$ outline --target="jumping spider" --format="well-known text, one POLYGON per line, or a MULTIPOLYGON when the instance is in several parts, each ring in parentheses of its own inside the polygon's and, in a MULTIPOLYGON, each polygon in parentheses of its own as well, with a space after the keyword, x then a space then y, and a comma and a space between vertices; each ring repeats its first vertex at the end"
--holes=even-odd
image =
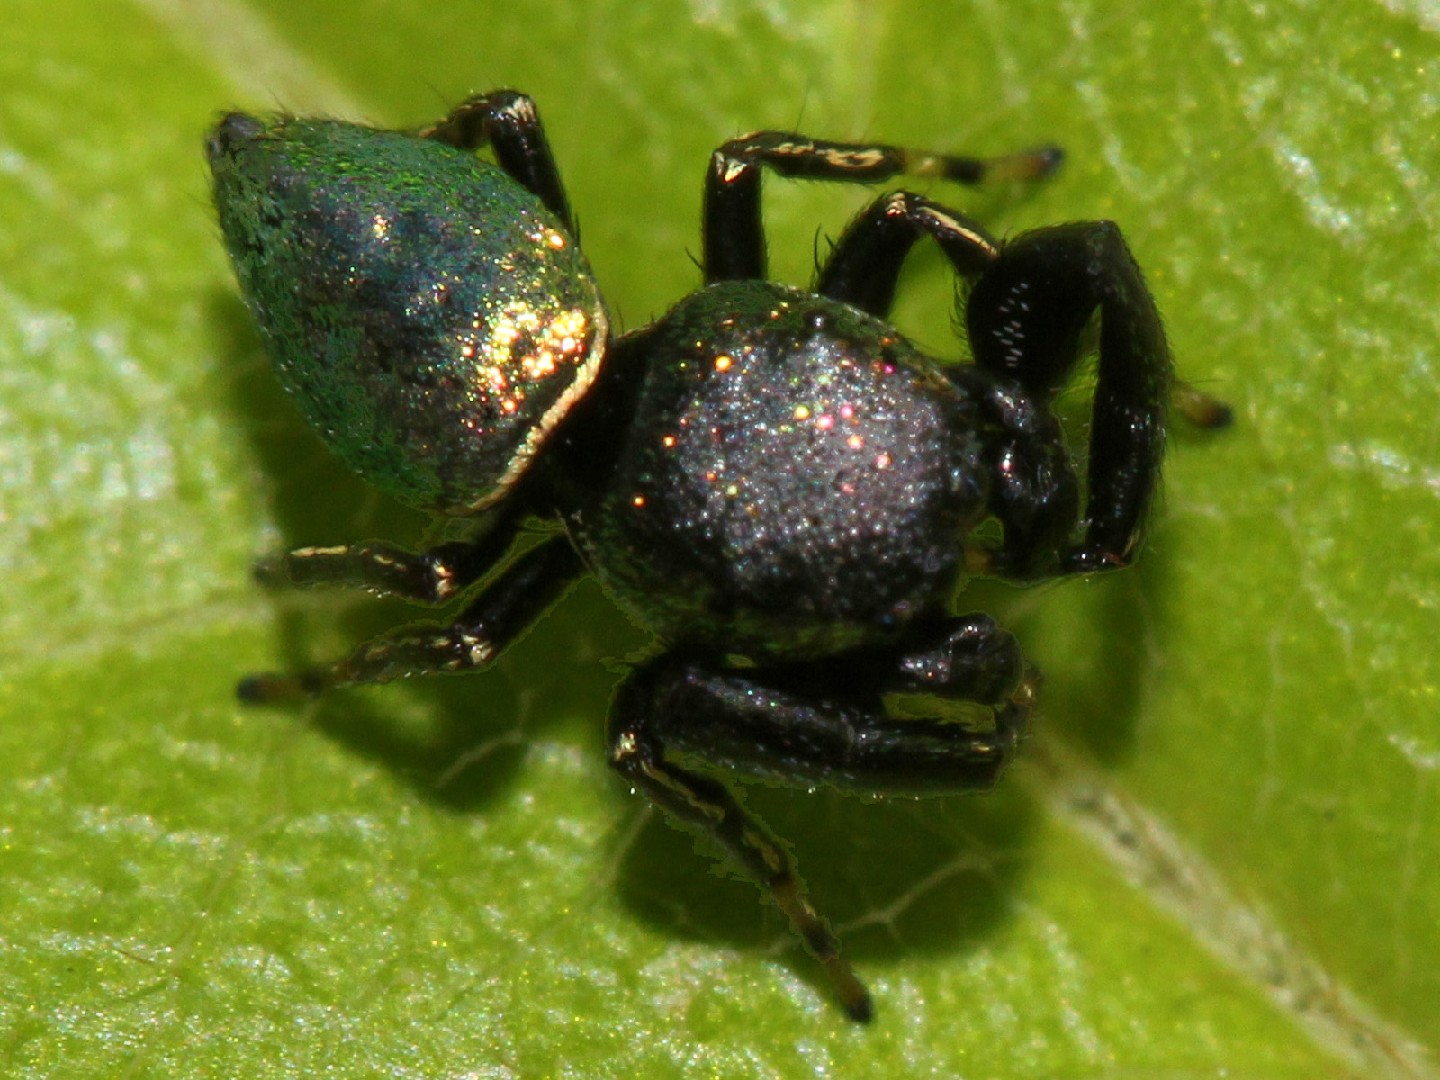
POLYGON ((868 1020, 873 1006, 781 848, 719 779, 734 772, 785 784, 903 795, 989 788, 1021 738, 1035 687, 1015 639, 985 614, 953 614, 953 598, 969 573, 1025 582, 1122 568, 1136 556, 1161 465, 1172 364, 1158 313, 1118 228, 1106 220, 1040 228, 1002 244, 966 216, 905 190, 876 198, 840 236, 809 292, 768 281, 760 202, 761 174, 867 183, 909 174, 966 182, 1047 176, 1061 159, 1053 148, 985 160, 764 130, 716 149, 705 181, 703 285, 651 325, 617 337, 575 236, 571 212, 532 100, 510 90, 477 96, 421 132, 385 131, 338 121, 225 115, 208 138, 215 204, 243 294, 287 389, 339 456, 378 487, 412 506, 475 522, 470 538, 411 553, 380 542, 292 550, 280 565, 291 584, 352 586, 432 605, 470 596, 451 622, 397 627, 328 667, 245 678, 240 697, 262 703, 359 684, 486 667, 585 572, 664 645, 618 687, 607 724, 610 765, 677 821, 708 833, 773 900, 827 972, 849 1016, 868 1020), (964 315, 973 364, 938 364, 886 323, 904 257, 920 237, 932 238, 970 289, 964 315), (1085 502, 1052 402, 1072 374, 1097 309, 1099 338, 1085 502), (983 706, 994 720, 982 731, 943 715, 946 701, 983 706), (884 700, 896 694, 929 699, 931 718, 894 715, 884 700), (516 545, 525 524, 553 526, 539 543, 516 545))

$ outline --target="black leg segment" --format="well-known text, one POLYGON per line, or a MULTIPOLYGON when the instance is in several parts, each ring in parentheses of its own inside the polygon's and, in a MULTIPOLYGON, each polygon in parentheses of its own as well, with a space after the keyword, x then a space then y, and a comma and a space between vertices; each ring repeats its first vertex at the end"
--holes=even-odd
POLYGON ((703 220, 703 262, 706 282, 742 279, 763 279, 766 275, 766 251, 761 210, 761 175, 766 166, 787 177, 873 184, 902 175, 939 178, 973 185, 991 179, 1035 179, 1051 174, 1064 157, 1054 146, 990 159, 949 155, 888 145, 819 140, 788 132, 760 131, 727 142, 713 153, 706 181, 703 220))
POLYGON ((1034 688, 1013 638, 985 615, 945 619, 928 628, 904 651, 858 653, 803 665, 741 670, 715 669, 701 660, 667 654, 636 671, 618 691, 608 730, 612 766, 678 821, 706 832, 775 900, 807 947, 825 967, 847 1012, 857 1020, 870 1018, 870 998, 841 955, 838 942, 812 906, 786 852, 719 781, 675 764, 676 755, 718 773, 737 771, 793 786, 823 785, 869 794, 924 794, 991 787, 1024 730, 1034 688), (879 696, 885 692, 927 695, 937 699, 972 701, 991 708, 994 722, 990 731, 976 731, 953 720, 896 718, 887 714, 879 696))
POLYGON ((443 543, 416 553, 382 541, 372 540, 350 545, 310 546, 294 549, 273 560, 264 560, 256 565, 256 577, 264 584, 306 588, 328 586, 359 589, 430 605, 445 604, 496 567, 514 544, 522 515, 510 510, 474 539, 443 543))
POLYGON ((351 655, 335 663, 292 674, 256 674, 243 679, 236 690, 241 699, 252 702, 274 702, 359 684, 382 683, 409 676, 466 672, 485 667, 567 590, 582 569, 578 556, 566 538, 557 535, 520 555, 449 625, 434 623, 402 626, 360 645, 351 655))
POLYGON ((1097 308, 1100 314, 1100 345, 1089 462, 1089 490, 1083 541, 1058 554, 1058 565, 1037 570, 1066 573, 1096 571, 1126 565, 1138 550, 1143 523, 1153 495, 1163 450, 1166 407, 1172 383, 1171 357, 1156 307, 1120 231, 1111 221, 1061 225, 1032 231, 1009 243, 972 289, 966 312, 976 367, 1019 385, 1038 402, 1046 407, 1077 364, 1083 332, 1097 308))
POLYGON ((769 894, 810 953, 822 964, 847 1014, 856 1021, 868 1022, 874 1014, 870 995, 841 954, 839 941, 809 901, 789 855, 760 822, 744 810, 724 784, 666 761, 666 745, 655 729, 660 718, 672 719, 668 697, 679 674, 661 666, 644 669, 622 684, 612 708, 609 730, 610 763, 627 781, 679 823, 704 833, 723 848, 738 867, 769 894))
POLYGON ((647 722, 650 734, 668 749, 701 760, 719 770, 750 775, 788 786, 823 786, 868 795, 921 795, 988 788, 993 784, 1019 736, 1029 694, 1017 642, 987 616, 971 615, 942 620, 902 653, 883 651, 850 653, 816 662, 757 669, 718 670, 704 663, 669 657, 656 661, 641 674, 663 692, 647 722), (884 693, 902 693, 979 704, 995 712, 994 731, 975 731, 949 717, 891 717, 880 699, 884 693))
POLYGON ((578 238, 563 185, 534 102, 528 95, 511 90, 499 90, 469 98, 435 124, 418 132, 420 136, 465 149, 477 149, 487 145, 493 148, 497 162, 519 182, 538 197, 560 220, 572 237, 578 238))
POLYGON ((897 191, 875 200, 852 222, 833 249, 817 280, 815 291, 885 319, 892 307, 902 264, 917 239, 927 235, 934 239, 962 278, 973 281, 999 254, 999 246, 982 227, 956 212, 913 193, 897 191))

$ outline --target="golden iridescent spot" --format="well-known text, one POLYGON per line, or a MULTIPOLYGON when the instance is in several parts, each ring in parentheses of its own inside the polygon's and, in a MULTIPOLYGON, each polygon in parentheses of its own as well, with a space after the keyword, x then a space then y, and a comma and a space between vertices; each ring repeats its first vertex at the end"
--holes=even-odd
POLYGON ((714 367, 717 372, 725 372, 729 370, 733 364, 733 357, 725 354, 721 354, 716 357, 714 361, 714 367))
POLYGON ((637 494, 632 497, 631 504, 636 508, 643 508, 646 503, 645 497, 641 494, 637 494))
POLYGON ((578 309, 570 309, 554 315, 547 329, 548 336, 559 339, 563 344, 563 351, 573 351, 581 346, 590 322, 585 311, 578 309))
POLYGON ((565 310, 547 319, 529 304, 517 303, 492 313, 474 312, 471 324, 473 332, 460 337, 460 357, 476 364, 475 385, 487 387, 494 396, 509 394, 495 406, 506 415, 516 415, 527 397, 526 386, 557 376, 561 368, 583 362, 587 356, 586 335, 591 321, 585 311, 565 310))
POLYGON ((661 440, 662 445, 666 448, 673 448, 677 442, 676 437, 672 435, 664 435, 661 440))
POLYGON ((794 419, 803 421, 810 417, 811 411, 808 406, 802 405, 798 405, 793 412, 794 419))
POLYGON ((521 359, 521 364, 527 378, 533 380, 545 377, 554 374, 556 370, 555 356, 548 350, 541 350, 538 354, 528 355, 521 359))
POLYGON ((383 215, 376 213, 372 219, 372 234, 377 239, 385 239, 388 235, 390 227, 390 220, 383 215))

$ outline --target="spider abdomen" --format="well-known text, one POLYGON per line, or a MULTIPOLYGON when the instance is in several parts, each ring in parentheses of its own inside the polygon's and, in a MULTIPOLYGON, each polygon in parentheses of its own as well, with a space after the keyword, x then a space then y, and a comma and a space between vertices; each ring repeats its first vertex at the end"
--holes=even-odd
POLYGON ((242 289, 283 382, 311 423, 338 455, 377 487, 411 505, 451 514, 468 514, 493 503, 518 479, 550 431, 596 375, 607 338, 608 318, 584 256, 555 215, 500 168, 438 141, 333 121, 280 118, 268 123, 233 113, 218 125, 209 142, 217 205, 242 289))

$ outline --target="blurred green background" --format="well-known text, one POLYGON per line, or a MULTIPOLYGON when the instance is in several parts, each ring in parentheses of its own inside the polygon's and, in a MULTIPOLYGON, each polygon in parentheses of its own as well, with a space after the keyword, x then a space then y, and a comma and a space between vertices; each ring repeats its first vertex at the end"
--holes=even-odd
MULTIPOLYGON (((500 1076, 1433 1077, 1440 1024, 1440 392, 1437 388, 1439 18, 1423 3, 1083 0, 877 3, 782 0, 495 2, 8 0, 0 72, 0 1065, 5 1076, 500 1076), (598 275, 622 324, 640 326, 697 283, 699 185, 709 150, 738 131, 770 126, 985 153, 1054 139, 1071 151, 1063 174, 1034 192, 926 189, 1008 233, 1048 221, 1111 216, 1121 223, 1158 296, 1183 373, 1236 405, 1237 426, 1222 437, 1177 430, 1147 558, 1125 575, 1027 591, 983 585, 962 601, 1001 613, 1048 676, 1034 740, 993 797, 886 803, 749 788, 749 802, 785 837, 878 999, 872 1028, 847 1025, 773 911, 607 775, 600 723, 620 665, 647 641, 586 584, 484 677, 345 694, 303 711, 241 711, 231 696, 239 673, 334 654, 408 612, 351 597, 270 597, 249 583, 250 560, 279 546, 381 535, 413 543, 427 525, 370 494, 329 462, 275 386, 232 284, 211 217, 199 142, 218 110, 281 107, 404 126, 430 120, 467 93, 508 84, 538 98, 598 275)), ((868 192, 770 182, 766 203, 776 277, 807 280, 819 236, 835 235, 868 192)), ((956 355, 951 278, 929 250, 908 268, 896 321, 936 354, 956 355)))

